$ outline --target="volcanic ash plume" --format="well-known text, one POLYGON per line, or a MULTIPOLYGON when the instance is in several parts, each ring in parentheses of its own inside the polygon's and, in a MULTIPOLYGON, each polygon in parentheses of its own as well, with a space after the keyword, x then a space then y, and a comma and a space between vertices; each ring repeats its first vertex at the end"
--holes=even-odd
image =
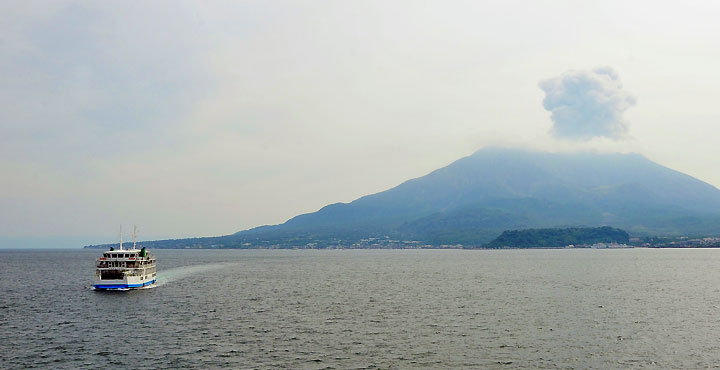
POLYGON ((614 139, 622 138, 628 132, 628 125, 622 117, 625 110, 635 105, 636 101, 632 95, 622 90, 622 85, 616 71, 609 67, 594 68, 590 71, 568 71, 557 77, 541 81, 538 86, 547 94, 543 101, 544 108, 552 113, 551 117, 553 124, 551 131, 552 135, 558 138, 581 140, 587 140, 597 137, 606 137, 614 139))

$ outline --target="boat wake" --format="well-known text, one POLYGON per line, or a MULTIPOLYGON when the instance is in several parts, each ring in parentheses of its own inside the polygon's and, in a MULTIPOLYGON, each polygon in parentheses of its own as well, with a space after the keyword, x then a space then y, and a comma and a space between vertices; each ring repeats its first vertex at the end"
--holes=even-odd
POLYGON ((215 263, 211 264, 207 264, 190 266, 178 267, 160 271, 157 277, 157 283, 150 286, 148 288, 164 285, 196 274, 228 267, 233 265, 233 263, 215 263))

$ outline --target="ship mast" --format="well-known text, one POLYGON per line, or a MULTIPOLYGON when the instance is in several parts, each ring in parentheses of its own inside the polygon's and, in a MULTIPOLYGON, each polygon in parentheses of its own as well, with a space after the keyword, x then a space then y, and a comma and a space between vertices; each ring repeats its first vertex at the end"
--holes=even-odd
POLYGON ((123 250, 122 237, 122 225, 120 225, 120 237, 119 250, 123 250))
POLYGON ((136 248, 137 230, 136 224, 135 226, 134 224, 133 239, 133 250, 137 249, 136 248))

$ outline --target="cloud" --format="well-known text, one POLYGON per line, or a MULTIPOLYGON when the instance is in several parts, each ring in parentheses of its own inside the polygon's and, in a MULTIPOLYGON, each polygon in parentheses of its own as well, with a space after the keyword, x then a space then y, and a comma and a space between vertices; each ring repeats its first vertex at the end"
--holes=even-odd
POLYGON ((605 137, 613 139, 623 138, 628 132, 628 124, 623 118, 624 111, 636 104, 635 97, 623 90, 618 73, 610 67, 602 67, 587 71, 568 71, 557 77, 541 81, 538 86, 547 94, 543 101, 543 107, 552 113, 551 118, 553 122, 551 132, 554 137, 581 140, 587 140, 597 137, 605 137))

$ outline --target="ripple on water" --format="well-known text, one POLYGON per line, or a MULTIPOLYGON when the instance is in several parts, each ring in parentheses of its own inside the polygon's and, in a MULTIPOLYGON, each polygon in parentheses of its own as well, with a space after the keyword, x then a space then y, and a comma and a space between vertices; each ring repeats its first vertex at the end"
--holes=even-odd
POLYGON ((0 368, 46 367, 59 368, 135 367, 140 368, 358 368, 630 368, 652 366, 670 368, 701 368, 720 362, 717 340, 720 275, 720 250, 637 250, 607 251, 156 251, 160 265, 157 287, 148 290, 99 294, 89 290, 95 251, 0 252, 0 329, 4 335, 0 349, 0 368), (21 290, 15 282, 26 282, 21 290))

